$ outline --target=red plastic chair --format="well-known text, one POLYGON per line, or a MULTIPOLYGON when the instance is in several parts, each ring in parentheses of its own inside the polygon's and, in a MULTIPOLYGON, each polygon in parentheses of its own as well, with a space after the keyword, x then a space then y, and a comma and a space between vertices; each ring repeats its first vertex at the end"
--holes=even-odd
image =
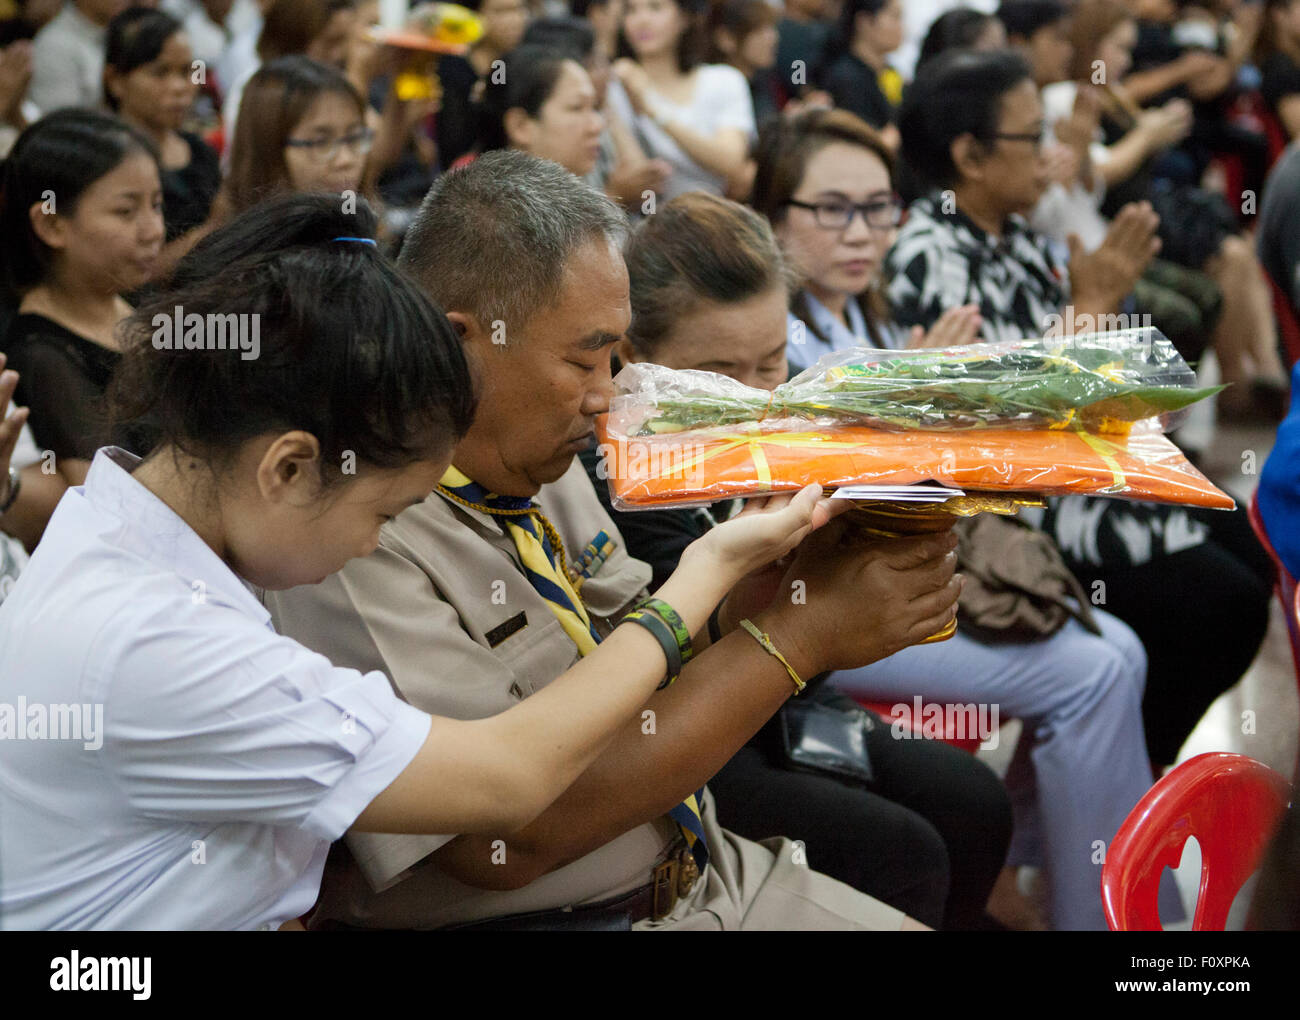
POLYGON ((1300 686, 1300 622, 1296 612, 1297 600, 1300 595, 1300 585, 1281 562, 1270 540, 1258 508, 1256 492, 1252 496, 1248 510, 1248 518, 1257 537, 1274 564, 1277 580, 1276 590, 1282 604, 1297 675, 1297 682, 1300 686))
POLYGON ((1293 656, 1296 664, 1298 685, 1300 685, 1300 585, 1293 583, 1294 589, 1292 610, 1287 616, 1288 631, 1291 641, 1293 656))
POLYGON ((1177 868, 1187 839, 1195 835, 1201 848, 1201 876, 1192 930, 1223 930, 1236 892, 1260 864, 1290 796, 1290 786, 1283 776, 1254 759, 1238 754, 1218 752, 1199 755, 1182 764, 1156 783, 1132 810, 1110 844, 1102 871, 1101 890, 1106 919, 1111 930, 1162 931, 1157 906, 1157 892, 1164 867, 1177 868))
MULTIPOLYGON (((946 725, 946 712, 944 730, 939 739, 969 753, 974 754, 982 742, 978 736, 970 737, 957 736, 956 727, 946 725)), ((895 703, 874 702, 863 698, 856 698, 859 704, 878 715, 888 723, 892 723, 894 719, 892 712, 895 703)), ((912 702, 904 702, 909 710, 907 718, 909 727, 916 735, 923 736, 924 720, 915 718, 912 712, 912 702)), ((927 708, 929 703, 924 703, 927 708)))

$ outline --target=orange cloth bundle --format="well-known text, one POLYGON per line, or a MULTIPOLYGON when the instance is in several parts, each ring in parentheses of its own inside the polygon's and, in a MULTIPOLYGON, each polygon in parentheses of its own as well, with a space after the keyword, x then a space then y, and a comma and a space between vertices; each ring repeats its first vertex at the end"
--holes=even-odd
POLYGON ((828 489, 857 484, 907 484, 930 480, 968 490, 1039 493, 1045 495, 1089 494, 1232 510, 1236 503, 1192 466, 1178 448, 1154 426, 1139 423, 1130 433, 1100 435, 1075 429, 986 429, 962 431, 888 431, 838 423, 809 432, 808 423, 779 420, 630 438, 619 430, 617 416, 606 415, 597 423, 604 473, 609 479, 614 506, 629 510, 708 503, 724 499, 797 489, 814 482, 828 489))
POLYGON ((856 348, 831 353, 791 380, 768 392, 713 373, 632 362, 619 373, 610 412, 598 423, 603 475, 609 480, 613 505, 619 509, 681 506, 797 489, 814 482, 825 488, 934 482, 972 492, 1050 496, 1082 494, 1230 509, 1235 502, 1197 471, 1162 431, 1176 424, 1190 405, 1218 390, 1195 387, 1196 377, 1166 337, 1151 327, 1063 338, 1026 339, 935 350, 892 351, 856 348))

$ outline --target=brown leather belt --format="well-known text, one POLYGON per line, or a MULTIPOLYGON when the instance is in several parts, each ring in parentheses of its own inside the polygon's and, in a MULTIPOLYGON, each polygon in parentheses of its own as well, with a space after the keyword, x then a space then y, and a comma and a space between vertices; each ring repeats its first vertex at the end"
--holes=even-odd
POLYGON ((628 908, 633 922, 648 919, 658 921, 668 916, 676 906, 677 901, 690 893, 699 877, 699 871, 691 851, 687 848, 684 839, 673 845, 666 859, 652 869, 652 883, 634 892, 635 906, 628 908))
POLYGON ((562 910, 553 910, 495 918, 453 926, 449 930, 541 930, 626 927, 643 920, 661 920, 670 914, 679 900, 689 894, 700 877, 694 858, 681 836, 669 848, 664 860, 652 869, 650 883, 611 900, 562 910))

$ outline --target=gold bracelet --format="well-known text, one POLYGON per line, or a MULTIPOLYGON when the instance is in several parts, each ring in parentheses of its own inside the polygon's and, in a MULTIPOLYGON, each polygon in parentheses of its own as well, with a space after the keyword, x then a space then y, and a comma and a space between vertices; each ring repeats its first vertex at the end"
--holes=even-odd
POLYGON ((762 632, 748 619, 740 620, 740 626, 753 636, 764 649, 781 663, 787 671, 795 686, 795 696, 803 691, 806 685, 786 659, 776 648, 767 634, 762 632))

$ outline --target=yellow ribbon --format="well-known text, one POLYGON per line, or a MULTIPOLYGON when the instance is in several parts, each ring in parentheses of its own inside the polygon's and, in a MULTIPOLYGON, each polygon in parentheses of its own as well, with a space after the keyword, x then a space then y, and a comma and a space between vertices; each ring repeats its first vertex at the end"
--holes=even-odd
POLYGON ((1114 455, 1118 448, 1113 444, 1099 436, 1089 432, 1080 427, 1075 429, 1079 436, 1103 461, 1111 471, 1114 484, 1100 491, 1105 492, 1121 492, 1127 487, 1126 478, 1122 468, 1114 455))
POLYGON ((719 445, 686 458, 674 468, 674 474, 684 474, 714 457, 723 455, 741 447, 747 446, 756 468, 757 480, 765 486, 772 483, 770 467, 763 449, 764 445, 789 448, 812 445, 820 449, 856 449, 864 445, 858 442, 827 439, 824 434, 812 432, 760 434, 756 428, 744 434, 729 433, 710 438, 719 445))

